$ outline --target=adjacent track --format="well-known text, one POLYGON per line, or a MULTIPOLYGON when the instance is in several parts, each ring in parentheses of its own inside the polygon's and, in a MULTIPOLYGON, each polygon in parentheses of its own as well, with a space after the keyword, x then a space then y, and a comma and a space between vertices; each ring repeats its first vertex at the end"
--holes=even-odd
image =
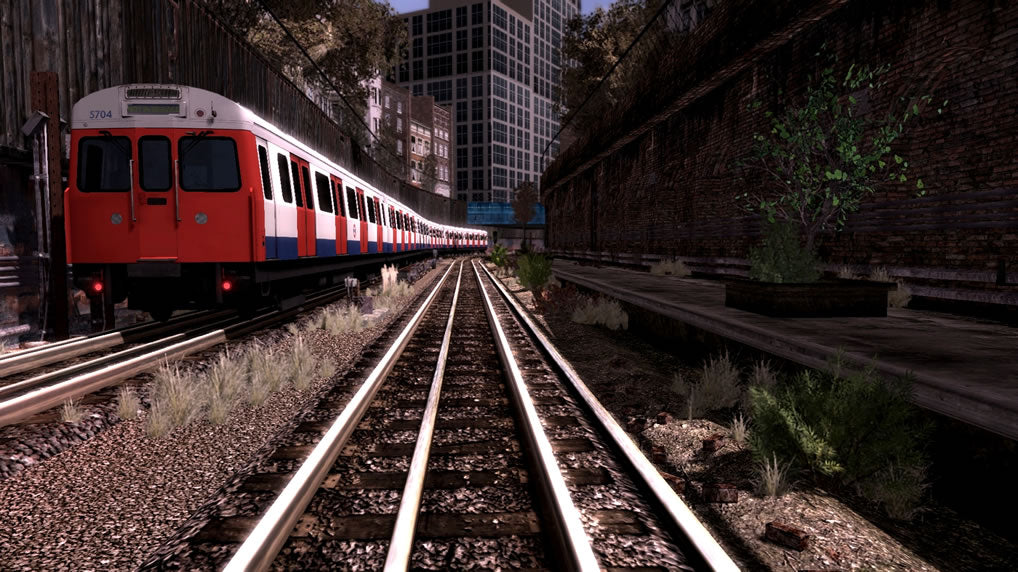
POLYGON ((528 330, 532 325, 524 314, 514 314, 512 298, 478 266, 460 264, 450 268, 398 334, 390 334, 386 345, 338 383, 259 467, 236 487, 236 499, 221 504, 223 511, 187 540, 188 546, 155 566, 222 567, 231 570, 361 568, 394 570, 474 567, 587 570, 607 568, 738 569, 549 344, 528 330))

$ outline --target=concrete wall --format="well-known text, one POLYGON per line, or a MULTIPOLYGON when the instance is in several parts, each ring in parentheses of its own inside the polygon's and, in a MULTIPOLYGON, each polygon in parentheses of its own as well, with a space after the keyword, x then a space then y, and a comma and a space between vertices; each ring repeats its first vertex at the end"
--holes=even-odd
MULTIPOLYGON (((765 185, 763 180, 739 181, 732 164, 751 150, 753 133, 768 128, 763 110, 804 91, 806 78, 818 69, 816 54, 823 44, 838 57, 837 69, 843 74, 850 63, 890 64, 889 87, 867 104, 874 113, 884 113, 899 95, 931 93, 937 102, 950 100, 942 115, 928 110, 893 150, 913 163, 911 174, 925 180, 928 196, 916 199, 914 181, 886 188, 866 200, 860 212, 849 217, 846 232, 820 240, 820 255, 834 267, 846 263, 860 272, 879 265, 906 279, 917 296, 1018 305, 1018 97, 1018 2, 977 0, 906 0, 890 3, 863 0, 813 1, 785 20, 761 18, 774 27, 766 29, 719 9, 692 33, 690 45, 707 51, 693 64, 686 89, 675 93, 665 118, 629 125, 621 144, 602 143, 576 149, 546 173, 542 200, 547 209, 549 249, 678 256, 700 271, 745 273, 747 248, 758 241, 759 221, 738 208, 736 198, 747 185, 765 185), (756 99, 765 103, 759 110, 746 110, 756 99)), ((738 9, 766 14, 766 2, 755 1, 738 9)))

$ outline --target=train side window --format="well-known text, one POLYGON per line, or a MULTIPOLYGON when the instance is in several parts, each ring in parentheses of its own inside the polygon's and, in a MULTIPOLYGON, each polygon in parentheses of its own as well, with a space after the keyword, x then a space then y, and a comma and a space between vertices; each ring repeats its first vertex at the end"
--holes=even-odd
POLYGON ((359 209, 360 217, 362 221, 367 221, 368 218, 365 206, 364 196, 361 192, 357 194, 359 205, 359 209))
POLYGON ((131 185, 130 175, 131 141, 128 137, 117 137, 85 137, 79 141, 77 183, 78 189, 83 192, 119 191, 128 192, 131 185))
POLYGON ((369 222, 374 224, 376 221, 375 214, 373 206, 373 200, 371 197, 367 197, 367 205, 366 210, 368 217, 367 217, 369 222))
POLYGON ((319 208, 324 212, 333 213, 332 202, 330 196, 330 186, 328 177, 321 173, 315 173, 317 195, 319 208))
POLYGON ((241 187, 241 180, 236 141, 228 137, 195 137, 180 137, 178 144, 178 152, 180 172, 180 188, 186 191, 200 191, 229 192, 238 191, 241 187))
POLYGON ((333 181, 334 197, 336 205, 338 212, 341 216, 346 217, 346 211, 345 206, 342 195, 342 190, 341 183, 333 181))
POLYGON ((277 154, 277 163, 279 175, 279 181, 284 202, 292 204, 293 202, 293 196, 288 166, 288 159, 282 154, 277 154))
POLYGON ((381 215, 381 212, 379 206, 379 199, 375 197, 374 202, 374 207, 375 217, 379 224, 384 226, 384 221, 381 215))
POLYGON ((265 147, 261 145, 258 146, 259 158, 259 162, 261 173, 264 198, 267 200, 272 200, 273 196, 272 195, 271 183, 268 165, 267 151, 265 147))
POLYGON ((290 162, 292 178, 294 189, 294 195, 296 200, 296 204, 299 208, 304 206, 303 197, 300 180, 300 174, 298 165, 295 161, 291 159, 290 162))
POLYGON ((347 198, 349 210, 349 216, 355 219, 360 218, 357 207, 356 192, 352 187, 346 187, 347 194, 347 198))
POLYGON ((390 205, 389 210, 389 225, 392 229, 396 227, 395 223, 394 210, 390 205))
POLYGON ((139 180, 141 188, 147 191, 167 191, 172 187, 171 144, 169 138, 162 136, 143 136, 138 141, 138 152, 139 180))
POLYGON ((315 206, 314 207, 313 193, 309 170, 307 166, 301 166, 301 170, 303 179, 306 207, 309 209, 314 210, 315 206))

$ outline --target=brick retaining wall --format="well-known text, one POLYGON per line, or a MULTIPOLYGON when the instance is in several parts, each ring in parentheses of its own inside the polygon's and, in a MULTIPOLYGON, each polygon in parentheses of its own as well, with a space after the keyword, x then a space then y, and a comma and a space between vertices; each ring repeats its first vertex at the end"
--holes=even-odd
MULTIPOLYGON (((950 100, 941 116, 934 107, 910 125, 910 132, 893 149, 912 163, 911 177, 922 176, 928 193, 924 198, 914 195, 914 181, 885 189, 867 199, 859 213, 850 216, 844 234, 823 237, 819 244, 821 256, 835 267, 845 263, 861 271, 883 265, 928 296, 1018 305, 1018 2, 1006 0, 903 0, 891 3, 868 0, 841 1, 812 1, 810 10, 823 16, 759 36, 766 39, 746 46, 743 53, 719 63, 715 74, 700 83, 702 94, 678 93, 672 114, 658 122, 633 127, 640 134, 610 153, 599 147, 582 149, 573 167, 550 169, 542 194, 547 213, 549 249, 674 256, 696 262, 702 271, 732 267, 711 260, 742 260, 759 235, 758 221, 738 208, 735 198, 744 185, 766 182, 739 182, 732 163, 751 149, 751 135, 767 126, 763 111, 780 99, 779 90, 799 94, 820 63, 814 55, 823 43, 837 56, 842 74, 850 63, 890 64, 889 87, 867 104, 875 113, 884 113, 898 96, 930 93, 936 102, 950 100), (758 99, 765 105, 751 112, 746 106, 758 99)), ((739 34, 738 30, 720 29, 708 20, 693 34, 739 34)))

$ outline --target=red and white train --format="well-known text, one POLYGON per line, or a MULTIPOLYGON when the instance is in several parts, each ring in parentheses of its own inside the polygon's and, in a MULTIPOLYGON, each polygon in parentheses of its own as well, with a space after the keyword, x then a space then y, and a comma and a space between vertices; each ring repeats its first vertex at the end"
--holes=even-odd
POLYGON ((322 284, 335 280, 366 259, 381 261, 405 252, 436 249, 486 249, 489 237, 481 230, 448 226, 427 219, 233 101, 209 91, 178 85, 123 85, 92 93, 75 104, 72 115, 70 178, 65 195, 65 218, 68 255, 78 286, 96 292, 105 291, 116 302, 128 297, 129 305, 165 320, 174 309, 238 305, 299 285, 322 284))

